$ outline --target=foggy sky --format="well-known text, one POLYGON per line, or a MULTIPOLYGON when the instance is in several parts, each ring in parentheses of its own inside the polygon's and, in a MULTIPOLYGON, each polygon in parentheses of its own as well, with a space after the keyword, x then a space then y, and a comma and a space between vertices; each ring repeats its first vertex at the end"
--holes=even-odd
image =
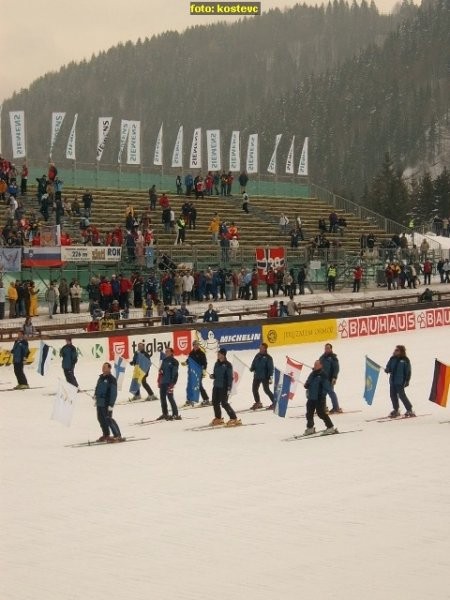
MULTIPOLYGON (((55 71, 68 62, 89 59, 93 54, 122 42, 148 37, 170 29, 182 30, 193 25, 204 24, 218 19, 189 15, 189 0, 26 0, 19 8, 8 15, 10 22, 3 27, 0 42, 2 61, 2 75, 0 79, 0 102, 14 92, 27 87, 35 79, 49 71, 55 71)), ((262 0, 262 11, 277 7, 293 6, 297 3, 293 0, 262 0)), ((375 0, 380 11, 389 12, 398 0, 375 0)), ((225 17, 226 22, 231 22, 232 17, 225 17)), ((310 4, 317 4, 312 0, 305 0, 310 4)))

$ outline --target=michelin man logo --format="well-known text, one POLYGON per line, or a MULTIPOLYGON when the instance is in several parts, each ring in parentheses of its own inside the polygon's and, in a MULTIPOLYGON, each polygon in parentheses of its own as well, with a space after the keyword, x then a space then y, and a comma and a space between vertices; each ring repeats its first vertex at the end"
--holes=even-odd
POLYGON ((201 348, 205 351, 213 352, 217 352, 219 348, 219 340, 215 336, 213 330, 208 330, 206 338, 203 338, 200 332, 197 332, 197 339, 199 343, 201 348))

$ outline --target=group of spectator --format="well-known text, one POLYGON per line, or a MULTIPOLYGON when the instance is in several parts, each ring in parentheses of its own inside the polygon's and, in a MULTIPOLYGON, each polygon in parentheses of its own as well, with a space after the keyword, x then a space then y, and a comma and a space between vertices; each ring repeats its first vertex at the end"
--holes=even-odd
MULTIPOLYGON (((203 198, 214 195, 219 196, 232 196, 232 189, 234 177, 231 171, 227 172, 223 170, 222 172, 217 171, 213 173, 210 170, 205 176, 199 175, 194 177, 190 172, 184 176, 184 183, 182 175, 178 175, 175 182, 177 191, 177 195, 185 195, 189 197, 193 194, 195 194, 196 199, 203 198)), ((245 193, 248 180, 248 176, 244 170, 238 177, 241 194, 245 193)))
POLYGON ((437 215, 433 218, 432 225, 432 229, 435 234, 439 236, 450 237, 450 217, 441 217, 437 215))

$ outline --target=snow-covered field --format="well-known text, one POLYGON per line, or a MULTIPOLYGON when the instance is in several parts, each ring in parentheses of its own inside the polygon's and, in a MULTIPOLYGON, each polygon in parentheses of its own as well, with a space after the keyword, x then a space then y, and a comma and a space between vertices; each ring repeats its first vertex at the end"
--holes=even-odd
MULTIPOLYGON (((442 600, 449 597, 450 515, 450 425, 438 422, 450 418, 450 411, 428 402, 435 356, 449 363, 448 327, 334 343, 343 370, 336 389, 343 409, 363 411, 334 418, 340 430, 363 429, 359 433, 286 443, 282 439, 305 430, 304 418, 280 419, 271 413, 241 414, 243 422, 260 425, 227 430, 196 432, 185 430, 212 419, 212 408, 183 410, 183 421, 136 427, 132 423, 160 415, 159 402, 116 406, 115 415, 124 435, 151 436, 151 440, 125 444, 76 448, 64 446, 100 436, 92 400, 85 394, 79 394, 73 423, 69 430, 50 418, 60 363, 53 364, 46 380, 27 367, 30 385, 46 387, 26 392, 0 392, 1 503, 0 600, 179 600, 264 600, 313 598, 324 599, 442 600), (365 353, 383 366, 397 343, 405 343, 412 361, 413 377, 408 392, 417 413, 430 415, 402 422, 370 423, 365 420, 387 414, 390 409, 386 376, 382 374, 373 407, 366 406, 362 400, 365 353)), ((276 365, 283 367, 286 353, 310 365, 322 350, 321 343, 272 350, 276 365)), ((84 363, 76 371, 82 388, 94 388, 99 366, 84 363)), ((236 410, 251 406, 250 377, 247 373, 238 397, 232 398, 236 410)), ((304 390, 300 389, 287 415, 298 417, 304 413, 304 390)), ((12 367, 0 367, 2 389, 15 383, 12 367)), ((183 404, 186 372, 183 368, 175 393, 179 405, 183 404)), ((240 357, 248 363, 255 352, 241 352, 240 357)))

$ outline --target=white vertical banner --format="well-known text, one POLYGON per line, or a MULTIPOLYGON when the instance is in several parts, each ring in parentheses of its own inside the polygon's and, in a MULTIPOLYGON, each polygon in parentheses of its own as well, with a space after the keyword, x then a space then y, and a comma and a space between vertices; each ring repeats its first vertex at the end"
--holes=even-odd
POLYGON ((26 158, 25 133, 25 115, 24 111, 10 111, 9 115, 10 117, 10 122, 12 146, 13 158, 26 158))
POLYGON ((77 112, 74 116, 72 127, 68 139, 66 149, 66 159, 70 159, 75 160, 76 158, 76 128, 78 115, 77 112))
POLYGON ((207 167, 208 171, 217 171, 222 169, 221 152, 221 139, 220 130, 207 130, 206 133, 207 157, 207 167))
POLYGON ((51 125, 51 137, 49 155, 50 159, 52 156, 53 148, 57 137, 62 126, 66 113, 64 112, 52 112, 51 125))
POLYGON ((98 139, 96 159, 98 161, 100 161, 102 157, 106 141, 110 131, 112 121, 112 117, 99 117, 98 122, 98 139))
POLYGON ((308 176, 308 149, 309 139, 307 136, 304 141, 304 143, 300 159, 298 170, 298 175, 303 176, 308 176))
POLYGON ((231 137, 229 155, 229 170, 233 172, 240 172, 241 168, 240 153, 240 131, 233 131, 231 137))
POLYGON ((258 173, 258 134, 250 134, 248 140, 247 150, 246 165, 246 170, 248 174, 258 173))
POLYGON ((78 389, 73 385, 59 379, 58 380, 58 386, 51 416, 51 419, 55 420, 68 427, 70 426, 74 412, 78 389))
POLYGON ((293 136, 292 139, 286 162, 286 174, 294 174, 294 152, 295 136, 293 136))
POLYGON ((2 123, 1 119, 3 106, 4 105, 0 104, 0 157, 2 153, 2 123))
POLYGON ((277 134, 275 140, 275 144, 274 148, 269 164, 267 168, 267 171, 272 174, 276 174, 277 162, 277 152, 278 148, 282 135, 283 134, 277 134))
POLYGON ((141 146, 140 137, 140 121, 129 121, 128 145, 127 146, 127 164, 132 164, 139 165, 141 160, 140 155, 141 146))
POLYGON ((181 167, 182 169, 183 163, 183 124, 179 128, 172 155, 172 160, 171 167, 181 167))
POLYGON ((120 138, 118 158, 118 163, 121 163, 123 151, 128 137, 129 129, 129 123, 131 123, 127 120, 122 119, 121 121, 120 132, 120 138))
POLYGON ((162 166, 163 164, 163 125, 162 123, 157 137, 157 138, 155 146, 153 164, 157 166, 162 166))
POLYGON ((194 130, 191 148, 189 168, 194 169, 201 169, 202 165, 202 150, 201 146, 202 138, 202 132, 201 128, 197 128, 194 130))

